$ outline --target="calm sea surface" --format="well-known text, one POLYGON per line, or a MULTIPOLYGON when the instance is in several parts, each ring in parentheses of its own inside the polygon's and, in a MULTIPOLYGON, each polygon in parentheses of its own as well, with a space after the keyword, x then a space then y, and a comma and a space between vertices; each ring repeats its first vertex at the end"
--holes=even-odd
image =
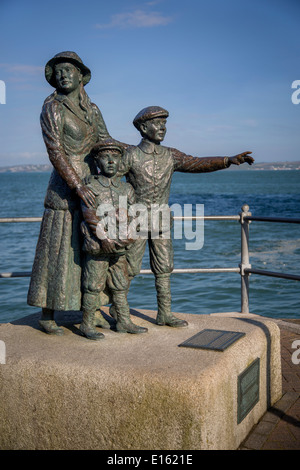
MULTIPOLYGON (((295 217, 300 218, 300 171, 225 171, 213 173, 194 175, 175 173, 173 179, 171 191, 170 204, 194 204, 204 204, 204 215, 235 215, 239 213, 243 204, 247 203, 253 215, 260 216, 295 217)), ((173 311, 186 313, 205 314, 240 310, 240 275, 235 273, 210 274, 173 274, 172 279, 173 311)), ((288 224, 253 222, 250 225, 250 262, 255 268, 288 273, 299 275, 300 255, 300 226, 296 224, 288 224)), ((235 221, 205 221, 204 230, 204 246, 198 250, 185 250, 185 243, 194 240, 174 239, 175 268, 193 268, 236 267, 240 262, 240 223, 235 221)), ((50 173, 10 173, 0 175, 0 217, 40 217, 43 213, 43 203, 50 173)), ((262 315, 281 318, 300 318, 300 282, 255 275, 250 275, 250 312, 262 315)), ((24 271, 31 271, 40 223, 12 223, 0 225, 1 272, 24 271)), ((8 322, 39 311, 40 309, 28 306, 26 302, 29 278, 0 279, 0 322, 8 322)), ((130 306, 137 308, 156 309, 156 298, 153 275, 140 275, 132 282, 129 297, 130 306)), ((143 264, 143 269, 149 269, 149 260, 147 252, 143 264)))

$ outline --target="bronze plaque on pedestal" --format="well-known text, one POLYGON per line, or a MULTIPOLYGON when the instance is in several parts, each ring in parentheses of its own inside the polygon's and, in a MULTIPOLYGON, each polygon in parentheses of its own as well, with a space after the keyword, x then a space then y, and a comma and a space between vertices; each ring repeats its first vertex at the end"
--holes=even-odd
POLYGON ((259 390, 260 368, 260 359, 258 358, 238 376, 238 414, 237 419, 238 425, 252 409, 256 404, 259 400, 259 390))
POLYGON ((183 347, 196 348, 203 349, 207 349, 219 351, 223 351, 246 334, 242 332, 231 331, 208 329, 204 329, 178 346, 183 347))

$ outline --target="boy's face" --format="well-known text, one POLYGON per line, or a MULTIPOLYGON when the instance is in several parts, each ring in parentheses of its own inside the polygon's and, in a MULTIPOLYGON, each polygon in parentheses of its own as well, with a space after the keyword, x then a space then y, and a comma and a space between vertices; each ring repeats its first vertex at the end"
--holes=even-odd
POLYGON ((158 144, 163 141, 166 134, 166 122, 167 122, 166 118, 155 118, 146 121, 140 125, 140 129, 143 135, 145 135, 150 141, 155 143, 158 144))
POLYGON ((114 176, 117 172, 119 168, 119 166, 121 154, 118 150, 108 149, 107 150, 103 150, 98 154, 96 158, 96 162, 101 172, 104 176, 110 177, 114 176))

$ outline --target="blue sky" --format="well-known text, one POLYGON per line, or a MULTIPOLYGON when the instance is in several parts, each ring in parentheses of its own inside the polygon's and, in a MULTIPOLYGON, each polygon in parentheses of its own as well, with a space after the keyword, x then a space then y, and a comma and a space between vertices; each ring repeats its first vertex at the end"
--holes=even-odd
POLYGON ((0 104, 0 166, 37 163, 48 163, 39 123, 39 117, 43 101, 53 90, 44 77, 44 65, 56 53, 67 50, 76 51, 92 72, 92 79, 85 90, 101 110, 110 134, 117 139, 132 144, 137 144, 141 138, 132 124, 133 117, 145 106, 158 105, 167 108, 170 113, 165 144, 196 156, 231 155, 248 150, 252 151, 257 162, 300 160, 300 106, 292 103, 292 82, 300 79, 300 47, 299 34, 300 0, 150 0, 85 0, 44 1, 28 0, 0 0, 0 79, 6 84, 6 104, 0 104))

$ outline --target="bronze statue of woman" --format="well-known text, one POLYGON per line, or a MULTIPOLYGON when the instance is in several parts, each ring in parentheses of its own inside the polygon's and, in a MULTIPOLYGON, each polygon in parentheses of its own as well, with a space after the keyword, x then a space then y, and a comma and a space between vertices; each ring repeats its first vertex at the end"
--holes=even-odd
POLYGON ((93 204, 94 196, 84 183, 84 178, 94 172, 92 160, 89 156, 90 150, 96 142, 110 137, 101 113, 97 106, 91 102, 84 88, 91 78, 91 73, 76 53, 68 51, 57 54, 45 65, 45 78, 56 89, 44 102, 40 118, 42 131, 49 158, 54 168, 51 175, 44 203, 45 208, 35 255, 27 300, 29 305, 42 307, 42 315, 39 323, 47 333, 60 335, 64 330, 58 327, 54 319, 54 311, 77 311, 81 309, 81 256, 80 225, 81 220, 80 200, 89 205, 93 204))

